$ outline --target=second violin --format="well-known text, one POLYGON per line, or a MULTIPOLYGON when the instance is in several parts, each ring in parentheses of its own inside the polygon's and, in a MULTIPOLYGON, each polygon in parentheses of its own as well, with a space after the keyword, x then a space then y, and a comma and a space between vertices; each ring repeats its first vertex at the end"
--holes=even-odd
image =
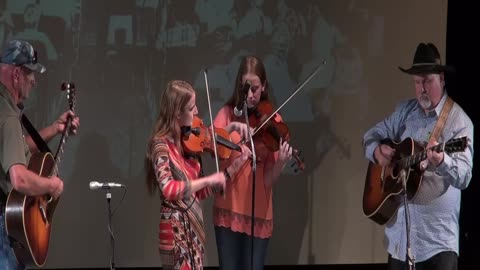
MULTIPOLYGON (((260 101, 249 117, 249 125, 255 128, 252 135, 261 137, 262 140, 265 145, 270 151, 274 152, 279 150, 280 139, 289 142, 290 140, 290 133, 288 128, 286 124, 282 122, 278 121, 273 117, 268 117, 274 112, 273 107, 271 103, 267 101, 260 101)), ((298 170, 302 171, 306 168, 300 156, 300 151, 293 149, 292 154, 297 166, 298 170)))

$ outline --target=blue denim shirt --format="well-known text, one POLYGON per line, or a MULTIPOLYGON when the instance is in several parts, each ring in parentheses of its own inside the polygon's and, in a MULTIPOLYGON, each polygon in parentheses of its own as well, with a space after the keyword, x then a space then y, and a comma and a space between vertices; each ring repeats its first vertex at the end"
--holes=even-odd
MULTIPOLYGON (((443 162, 436 168, 429 167, 424 173, 422 183, 414 200, 408 203, 410 222, 410 239, 412 255, 417 262, 425 261, 437 253, 444 251, 453 251, 459 254, 459 218, 461 195, 461 190, 467 188, 472 177, 473 155, 473 124, 471 120, 459 105, 454 103, 446 122, 443 131, 437 140, 440 144, 451 139, 467 136, 468 140, 467 148, 463 151, 449 154, 445 153, 443 162)), ((363 139, 364 154, 367 159, 374 162, 373 154, 380 140, 387 138, 399 142, 409 137, 426 146, 446 100, 447 94, 445 94, 437 107, 433 110, 427 113, 421 108, 416 99, 407 100, 398 104, 392 114, 366 132, 363 139)), ((394 259, 406 260, 406 237, 405 212, 402 204, 395 216, 385 225, 385 246, 394 259)))

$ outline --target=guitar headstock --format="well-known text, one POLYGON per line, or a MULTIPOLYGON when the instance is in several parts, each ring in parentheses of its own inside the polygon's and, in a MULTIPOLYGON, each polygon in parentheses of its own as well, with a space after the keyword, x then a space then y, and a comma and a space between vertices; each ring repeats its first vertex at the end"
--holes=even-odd
POLYGON ((63 82, 61 86, 61 90, 63 91, 67 91, 67 97, 69 105, 70 110, 74 111, 75 105, 75 100, 76 96, 75 85, 73 82, 67 83, 68 82, 63 82))
POLYGON ((466 149, 467 143, 467 137, 465 136, 463 137, 451 139, 446 142, 444 146, 444 151, 448 153, 459 152, 463 151, 466 149))

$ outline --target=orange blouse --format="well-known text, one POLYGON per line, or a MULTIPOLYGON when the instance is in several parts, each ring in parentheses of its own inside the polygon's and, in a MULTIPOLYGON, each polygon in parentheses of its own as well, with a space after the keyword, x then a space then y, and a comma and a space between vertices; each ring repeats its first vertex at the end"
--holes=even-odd
MULTIPOLYGON (((231 180, 227 182, 226 189, 223 196, 218 194, 215 196, 214 211, 214 225, 229 228, 233 231, 245 233, 251 236, 252 195, 253 179, 251 159, 244 162, 240 169, 235 175, 231 175, 231 180)), ((278 152, 270 152, 260 139, 254 138, 255 148, 257 163, 255 179, 254 237, 267 238, 271 237, 273 229, 273 220, 272 187, 265 186, 265 179, 264 172, 269 169, 271 170, 278 157, 278 152)), ((232 121, 233 115, 233 109, 228 106, 224 106, 217 115, 214 121, 214 125, 220 128, 224 128, 232 121)), ((241 153, 233 151, 231 157, 226 161, 221 164, 222 170, 228 166, 237 158, 241 158, 241 153)), ((236 132, 231 133, 232 140, 236 142, 240 141, 240 135, 236 132)), ((281 117, 277 114, 277 121, 281 121, 281 117)))

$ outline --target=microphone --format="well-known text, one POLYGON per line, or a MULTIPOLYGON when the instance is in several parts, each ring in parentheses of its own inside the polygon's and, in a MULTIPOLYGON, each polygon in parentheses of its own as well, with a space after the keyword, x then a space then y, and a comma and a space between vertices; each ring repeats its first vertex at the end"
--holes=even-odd
POLYGON ((243 107, 245 100, 247 94, 251 86, 250 82, 247 80, 245 82, 241 91, 242 95, 237 105, 234 109, 234 114, 236 117, 240 117, 243 113, 243 107))
POLYGON ((120 187, 124 187, 124 185, 122 184, 110 182, 100 183, 96 181, 91 181, 89 184, 89 186, 90 190, 107 189, 120 187))

